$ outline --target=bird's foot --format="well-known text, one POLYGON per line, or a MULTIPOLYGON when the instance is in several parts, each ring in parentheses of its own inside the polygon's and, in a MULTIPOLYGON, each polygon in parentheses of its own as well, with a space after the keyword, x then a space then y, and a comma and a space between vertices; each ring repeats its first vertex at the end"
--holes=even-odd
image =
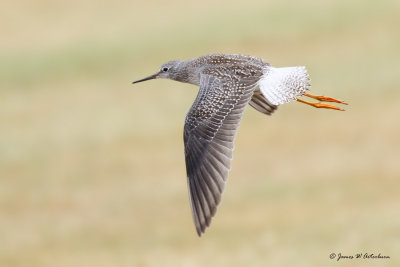
POLYGON ((315 99, 319 101, 326 102, 331 102, 343 104, 348 105, 345 101, 338 100, 330 97, 322 96, 317 96, 306 93, 305 95, 304 93, 304 96, 308 96, 307 97, 315 99))
MULTIPOLYGON (((310 105, 317 108, 322 108, 338 110, 343 111, 345 110, 336 106, 328 104, 322 103, 316 103, 310 102, 297 98, 296 99, 297 101, 305 104, 310 105)), ((305 94, 303 95, 314 99, 315 99, 319 101, 326 102, 332 102, 336 103, 343 104, 347 105, 347 103, 343 101, 335 99, 330 97, 320 96, 316 96, 309 94, 305 94)))

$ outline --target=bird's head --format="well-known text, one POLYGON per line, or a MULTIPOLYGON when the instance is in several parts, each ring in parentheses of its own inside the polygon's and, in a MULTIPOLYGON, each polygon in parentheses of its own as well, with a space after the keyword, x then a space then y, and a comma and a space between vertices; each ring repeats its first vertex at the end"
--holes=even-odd
POLYGON ((179 67, 182 62, 183 61, 173 60, 175 61, 171 61, 167 62, 160 67, 158 72, 145 78, 133 82, 133 84, 153 79, 161 78, 165 78, 175 80, 179 80, 180 76, 182 73, 179 67))

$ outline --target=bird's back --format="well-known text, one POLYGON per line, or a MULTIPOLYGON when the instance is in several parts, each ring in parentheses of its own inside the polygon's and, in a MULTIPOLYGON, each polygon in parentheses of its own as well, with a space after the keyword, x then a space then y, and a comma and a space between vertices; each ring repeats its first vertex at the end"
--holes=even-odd
POLYGON ((268 66, 270 66, 270 64, 263 61, 262 59, 250 56, 237 54, 225 55, 227 54, 210 54, 195 58, 188 61, 188 66, 196 69, 200 69, 202 73, 205 72, 208 74, 213 75, 220 78, 223 78, 229 75, 238 79, 243 78, 260 78, 263 74, 263 69, 268 66))
MULTIPOLYGON (((238 96, 250 89, 254 89, 258 87, 258 82, 264 74, 266 68, 269 64, 258 58, 249 56, 241 55, 210 54, 189 60, 185 63, 185 68, 191 73, 197 73, 199 81, 200 88, 198 95, 187 118, 190 122, 192 115, 196 118, 214 113, 224 102, 230 100, 234 101, 238 96), (202 79, 203 84, 200 83, 202 79)), ((192 84, 197 77, 191 77, 192 84)))
MULTIPOLYGON (((271 65, 263 60, 256 57, 238 54, 211 54, 188 60, 186 64, 189 69, 197 69, 199 80, 202 73, 219 79, 226 83, 230 83, 233 85, 236 83, 253 84, 254 95, 249 103, 251 106, 260 112, 269 115, 278 107, 268 102, 259 90, 258 85, 259 80, 263 77, 267 70, 271 65)), ((236 93, 240 93, 240 86, 226 86, 224 94, 227 95, 236 93)), ((211 93, 208 91, 202 91, 201 87, 199 94, 201 95, 211 93)), ((193 79, 193 80, 197 78, 197 74, 193 79)))

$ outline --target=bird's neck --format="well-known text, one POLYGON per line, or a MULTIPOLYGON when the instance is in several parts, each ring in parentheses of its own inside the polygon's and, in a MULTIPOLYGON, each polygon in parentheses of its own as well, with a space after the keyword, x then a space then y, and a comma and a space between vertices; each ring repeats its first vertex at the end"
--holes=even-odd
POLYGON ((200 74, 201 70, 192 65, 191 59, 186 61, 181 61, 177 67, 177 71, 175 73, 171 78, 176 81, 187 83, 199 86, 200 84, 200 74))

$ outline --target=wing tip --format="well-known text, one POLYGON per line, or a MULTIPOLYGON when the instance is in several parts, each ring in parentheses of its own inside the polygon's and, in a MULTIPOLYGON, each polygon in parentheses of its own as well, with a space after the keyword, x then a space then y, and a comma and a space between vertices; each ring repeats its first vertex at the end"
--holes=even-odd
POLYGON ((205 231, 205 229, 203 230, 198 227, 196 227, 196 231, 199 238, 201 238, 205 231))

